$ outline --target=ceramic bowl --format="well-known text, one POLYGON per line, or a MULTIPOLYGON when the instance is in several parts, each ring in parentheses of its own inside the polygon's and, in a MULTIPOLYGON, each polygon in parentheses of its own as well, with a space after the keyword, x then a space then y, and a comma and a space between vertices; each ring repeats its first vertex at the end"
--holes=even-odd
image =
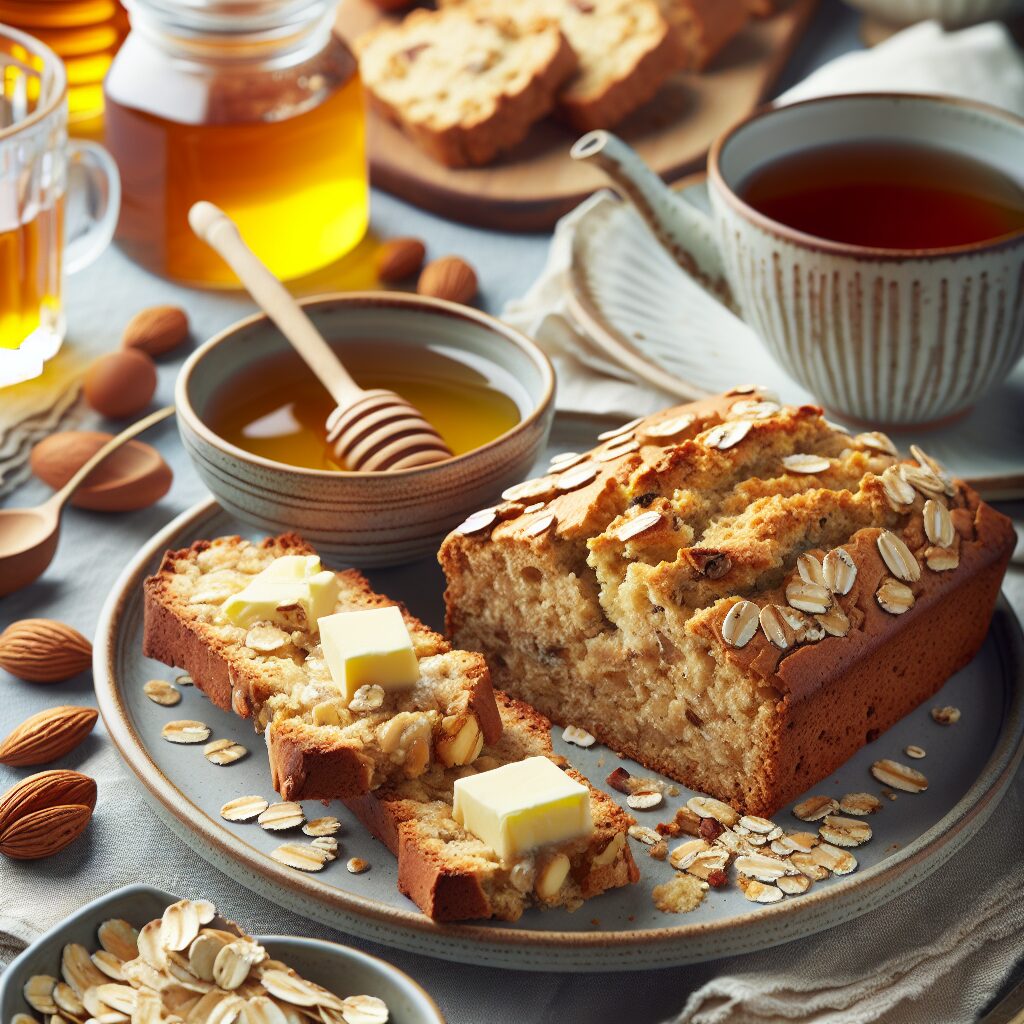
POLYGON ((938 20, 947 28, 957 28, 990 20, 1014 17, 1024 12, 1024 0, 845 0, 848 4, 881 21, 893 26, 904 26, 931 19, 938 20))
MULTIPOLYGON (((443 1015, 429 995, 407 975, 386 962, 348 947, 330 942, 299 937, 261 936, 259 940, 273 958, 282 960, 304 977, 341 995, 366 994, 377 996, 385 1001, 390 1011, 390 1024, 446 1024, 443 1015)), ((9 1022, 18 1013, 37 1015, 24 1000, 23 987, 28 978, 37 974, 59 976, 62 947, 69 942, 81 943, 91 950, 98 948, 96 934, 99 924, 110 918, 123 918, 137 927, 161 915, 165 907, 179 898, 151 886, 135 885, 118 889, 91 902, 41 937, 14 960, 0 978, 0 1021, 9 1022)))
POLYGON ((203 481, 227 510, 270 534, 295 530, 321 551, 358 566, 396 565, 435 553, 443 537, 468 514, 495 501, 503 489, 527 476, 548 436, 554 412, 554 372, 546 356, 527 337, 479 311, 443 301, 399 293, 369 292, 315 297, 302 303, 314 322, 344 357, 346 347, 377 340, 438 348, 451 357, 485 370, 494 384, 517 402, 521 422, 488 444, 434 466, 389 473, 345 473, 295 467, 256 456, 222 440, 205 421, 218 390, 229 384, 239 368, 288 349, 288 343, 264 315, 255 315, 222 331, 194 352, 181 371, 175 392, 182 442, 203 481))

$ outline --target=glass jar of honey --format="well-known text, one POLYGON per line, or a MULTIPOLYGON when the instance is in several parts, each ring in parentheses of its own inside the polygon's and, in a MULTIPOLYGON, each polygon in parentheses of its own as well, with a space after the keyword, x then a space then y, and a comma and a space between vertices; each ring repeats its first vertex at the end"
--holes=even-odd
POLYGON ((122 205, 117 237, 127 254, 150 271, 190 284, 232 287, 238 283, 221 259, 189 230, 188 209, 201 198, 217 204, 234 219, 246 241, 281 280, 293 279, 327 266, 353 249, 366 232, 369 208, 362 94, 354 57, 332 29, 338 0, 126 0, 133 26, 106 79, 105 139, 122 172, 122 205))

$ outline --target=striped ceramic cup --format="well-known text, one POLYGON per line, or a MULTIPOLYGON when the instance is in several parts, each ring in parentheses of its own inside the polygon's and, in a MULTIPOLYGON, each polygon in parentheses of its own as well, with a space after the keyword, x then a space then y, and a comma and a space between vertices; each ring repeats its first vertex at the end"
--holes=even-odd
POLYGON ((987 164, 1020 183, 1024 174, 1024 120, 997 109, 957 99, 919 95, 863 94, 825 97, 760 111, 734 126, 712 146, 707 166, 713 219, 664 187, 623 142, 605 132, 590 133, 575 144, 574 157, 595 160, 617 183, 680 264, 737 307, 787 371, 830 408, 860 420, 882 425, 921 424, 943 420, 967 410, 1006 375, 1024 351, 1024 230, 977 243, 938 249, 877 249, 812 237, 761 214, 737 194, 752 172, 777 159, 811 148, 840 142, 894 140, 945 148, 987 164))

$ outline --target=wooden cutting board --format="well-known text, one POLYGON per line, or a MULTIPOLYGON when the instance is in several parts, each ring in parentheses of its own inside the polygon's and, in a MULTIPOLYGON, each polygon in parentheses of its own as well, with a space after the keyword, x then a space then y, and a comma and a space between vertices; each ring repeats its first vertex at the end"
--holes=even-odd
MULTIPOLYGON (((436 163, 413 145, 397 127, 371 111, 368 124, 371 177, 375 186, 442 216, 492 229, 522 231, 549 229, 556 220, 606 181, 594 168, 571 160, 567 153, 577 134, 552 120, 541 121, 522 144, 485 168, 455 170, 436 163)), ((794 0, 787 8, 770 19, 754 20, 722 52, 707 73, 676 75, 653 100, 615 128, 667 180, 701 167, 710 143, 726 128, 753 110, 768 94, 814 11, 817 0, 794 0)), ((350 41, 387 18, 371 0, 343 0, 337 22, 341 34, 350 41)))

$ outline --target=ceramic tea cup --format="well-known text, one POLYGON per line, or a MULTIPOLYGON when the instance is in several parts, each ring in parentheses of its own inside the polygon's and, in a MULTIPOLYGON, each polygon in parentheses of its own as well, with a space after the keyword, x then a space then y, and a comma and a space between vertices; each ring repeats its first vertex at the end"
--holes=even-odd
POLYGON ((444 536, 471 513, 496 501, 504 488, 527 477, 546 442, 554 414, 555 374, 546 356, 524 335, 477 310, 439 300, 387 291, 320 296, 302 302, 317 327, 345 359, 346 347, 371 345, 376 341, 434 348, 471 367, 485 367, 492 382, 518 405, 519 423, 488 443, 439 464, 388 473, 345 472, 300 467, 264 458, 229 443, 208 424, 219 392, 237 382, 239 371, 260 360, 290 351, 290 345, 263 314, 254 315, 227 328, 196 350, 181 369, 175 395, 181 439, 199 475, 224 508, 269 534, 296 531, 323 553, 349 565, 364 567, 394 565, 435 554, 444 536))
POLYGON ((972 244, 930 249, 872 248, 811 236, 764 215, 741 198, 740 191, 752 173, 773 162, 811 148, 850 142, 888 140, 941 148, 983 163, 1019 183, 1024 169, 1024 120, 1001 110, 966 101, 924 95, 864 94, 826 97, 761 110, 733 127, 713 144, 708 161, 708 183, 713 213, 710 217, 667 188, 628 145, 606 131, 591 132, 574 144, 572 157, 595 161, 634 204, 665 249, 710 292, 738 309, 786 371, 830 408, 855 419, 879 425, 924 425, 964 413, 1006 375, 1024 351, 1024 229, 972 244))

